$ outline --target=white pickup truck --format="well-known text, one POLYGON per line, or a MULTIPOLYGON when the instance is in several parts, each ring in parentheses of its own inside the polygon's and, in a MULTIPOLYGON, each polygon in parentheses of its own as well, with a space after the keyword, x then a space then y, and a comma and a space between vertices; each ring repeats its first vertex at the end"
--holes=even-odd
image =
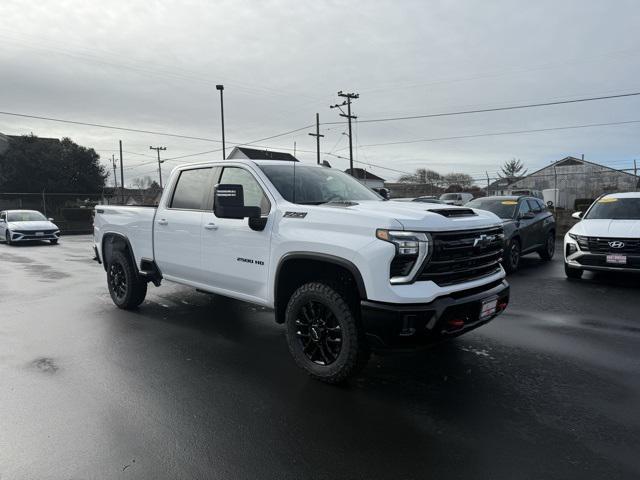
POLYGON ((116 306, 126 309, 135 308, 143 302, 149 281, 158 286, 163 279, 272 308, 277 323, 284 323, 288 345, 296 362, 315 378, 332 384, 349 378, 365 365, 372 348, 409 348, 457 336, 493 319, 507 307, 510 292, 500 262, 503 249, 502 221, 491 212, 434 204, 389 202, 343 172, 326 167, 279 161, 230 160, 185 165, 174 169, 157 208, 101 205, 96 207, 94 236, 96 259, 105 266, 110 294, 116 306))

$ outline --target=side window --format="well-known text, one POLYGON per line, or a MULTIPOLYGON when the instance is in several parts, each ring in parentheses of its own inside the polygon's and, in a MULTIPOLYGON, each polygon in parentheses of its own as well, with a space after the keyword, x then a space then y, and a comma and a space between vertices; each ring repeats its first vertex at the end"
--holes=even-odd
POLYGON ((541 209, 539 203, 534 199, 528 199, 527 201, 532 212, 533 211, 535 213, 540 213, 541 211, 541 209))
POLYGON ((526 200, 524 200, 520 202, 519 213, 521 215, 530 212, 531 210, 526 200))
POLYGON ((6 220, 6 212, 0 212, 0 219, 7 221, 6 220))
POLYGON ((185 170, 180 173, 171 201, 169 208, 179 209, 200 210, 205 209, 209 176, 212 168, 201 168, 199 169, 185 170))
POLYGON ((541 211, 545 211, 547 210, 547 206, 546 205, 542 200, 538 199, 536 199, 536 202, 539 204, 540 208, 541 211))
POLYGON ((219 183, 226 184, 238 184, 243 186, 244 194, 244 202, 245 206, 257 206, 261 208, 261 215, 267 215, 270 210, 270 203, 260 186, 252 174, 247 170, 237 167, 224 167, 219 183))

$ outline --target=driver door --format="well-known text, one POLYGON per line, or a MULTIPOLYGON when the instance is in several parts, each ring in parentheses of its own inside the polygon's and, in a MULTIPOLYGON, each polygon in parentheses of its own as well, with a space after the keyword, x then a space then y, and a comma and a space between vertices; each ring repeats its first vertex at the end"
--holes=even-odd
POLYGON ((243 185, 245 206, 257 206, 261 208, 262 217, 269 217, 265 228, 261 231, 252 230, 249 226, 247 218, 242 219, 218 218, 213 211, 213 205, 204 212, 202 222, 202 265, 207 271, 207 285, 214 290, 225 290, 240 298, 265 300, 268 296, 268 276, 270 260, 271 229, 273 224, 272 213, 272 201, 268 198, 262 185, 253 172, 244 166, 224 166, 219 179, 210 186, 212 191, 216 183, 243 185))
POLYGON ((535 228, 536 228, 536 218, 523 218, 524 215, 532 213, 526 198, 520 201, 517 215, 520 234, 522 252, 524 253, 534 247, 537 243, 535 228))

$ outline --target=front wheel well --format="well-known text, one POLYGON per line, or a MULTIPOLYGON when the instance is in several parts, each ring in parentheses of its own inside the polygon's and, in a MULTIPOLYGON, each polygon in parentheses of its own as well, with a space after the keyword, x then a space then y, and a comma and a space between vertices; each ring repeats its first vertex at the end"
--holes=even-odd
POLYGON ((313 281, 321 282, 329 285, 339 291, 356 312, 360 300, 366 298, 363 281, 356 267, 349 262, 339 262, 321 258, 293 258, 283 260, 277 269, 275 281, 274 302, 275 314, 277 323, 284 323, 285 311, 290 297, 300 286, 313 281))
POLYGON ((103 265, 106 271, 114 252, 119 251, 123 252, 131 261, 137 272, 137 266, 134 258, 133 253, 127 238, 121 235, 112 233, 104 234, 102 241, 102 253, 103 265))

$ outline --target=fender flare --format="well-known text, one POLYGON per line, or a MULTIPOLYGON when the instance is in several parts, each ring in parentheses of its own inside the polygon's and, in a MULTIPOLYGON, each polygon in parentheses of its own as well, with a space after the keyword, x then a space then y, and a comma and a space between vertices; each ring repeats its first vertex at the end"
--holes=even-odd
POLYGON ((135 258, 131 244, 127 236, 120 233, 114 232, 108 232, 102 235, 101 242, 101 247, 100 245, 101 254, 103 261, 103 265, 106 272, 107 270, 107 262, 105 256, 105 245, 106 247, 105 236, 108 239, 115 238, 124 241, 127 247, 129 257, 136 271, 136 274, 139 274, 139 268, 136 263, 135 258))
POLYGON ((280 270, 287 261, 300 259, 307 260, 315 260, 334 264, 342 267, 348 270, 353 275, 361 299, 367 299, 365 284, 361 273, 356 265, 352 262, 344 258, 328 254, 309 252, 289 252, 282 256, 279 261, 276 270, 274 278, 274 305, 277 300, 277 292, 279 281, 280 270))

